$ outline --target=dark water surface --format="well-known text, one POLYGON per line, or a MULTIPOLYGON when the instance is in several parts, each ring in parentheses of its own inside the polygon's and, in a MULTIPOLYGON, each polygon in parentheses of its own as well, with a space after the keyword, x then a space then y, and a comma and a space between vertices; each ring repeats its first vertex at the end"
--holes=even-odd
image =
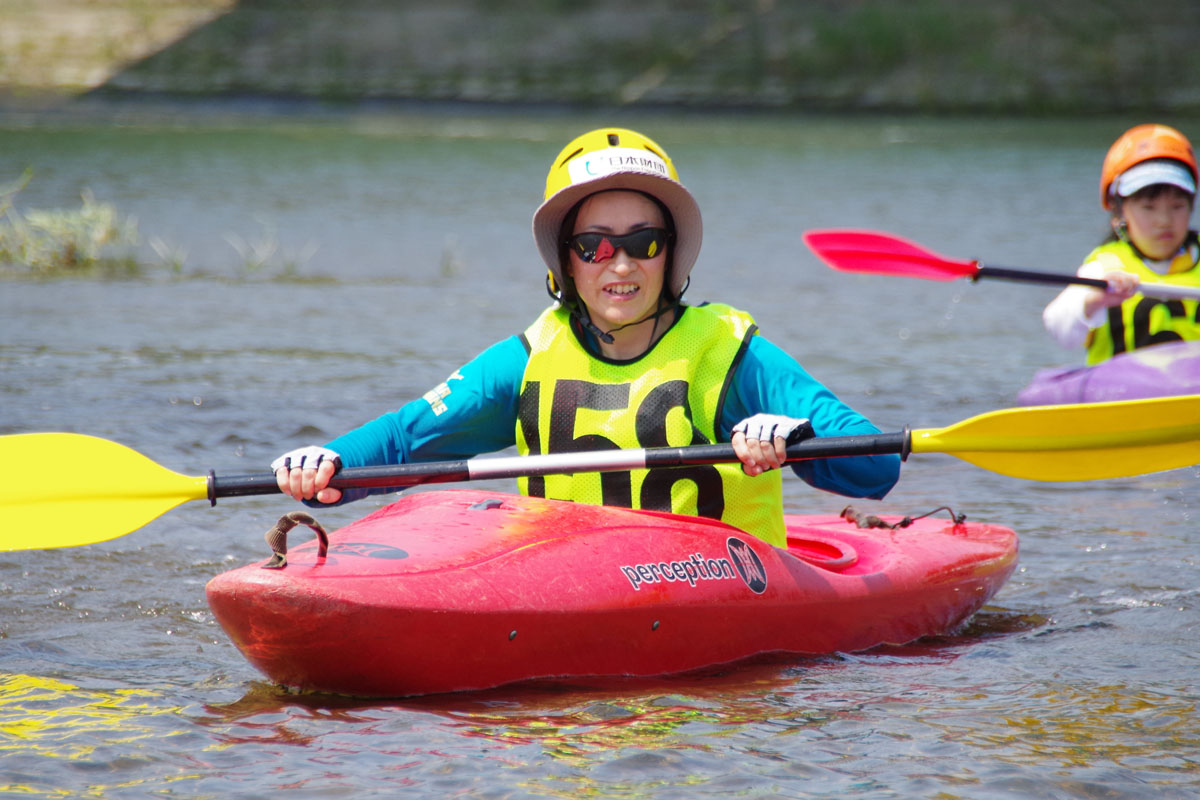
MULTIPOLYGON (((1120 798, 1200 796, 1200 468, 1083 484, 1013 480, 937 454, 913 457, 888 499, 854 504, 873 513, 920 513, 942 504, 1022 534, 1021 567, 1001 593, 960 635, 867 653, 768 661, 675 680, 529 687, 382 703, 288 694, 271 686, 247 664, 212 620, 203 586, 216 573, 268 555, 261 535, 291 504, 275 497, 186 504, 130 535, 89 547, 0 553, 0 793, 27 796, 630 798, 1120 798)), ((89 114, 0 114, 0 183, 35 168, 17 208, 76 208, 83 189, 138 219, 145 276, 125 279, 0 280, 0 433, 65 430, 113 438, 184 474, 257 472, 286 447, 328 438, 422 393, 488 344, 523 328, 547 302, 528 224, 550 160, 570 137, 603 121, 582 115, 383 111, 292 115, 126 108, 89 114)), ((1054 121, 661 117, 620 117, 666 144, 705 213, 705 246, 688 297, 726 301, 754 312, 764 333, 884 429, 942 426, 1007 405, 1037 368, 1082 360, 1057 348, 1041 330, 1039 312, 1054 290, 1006 283, 949 284, 835 273, 821 266, 799 240, 804 228, 864 227, 900 233, 949 256, 1052 271, 1071 271, 1103 231, 1095 192, 1103 150, 1132 120, 1054 121)), ((846 502, 793 481, 785 486, 790 511, 838 511, 846 502)), ((383 502, 372 500, 319 515, 330 528, 349 523, 383 502)), ((64 477, 104 464, 63 463, 64 477)))

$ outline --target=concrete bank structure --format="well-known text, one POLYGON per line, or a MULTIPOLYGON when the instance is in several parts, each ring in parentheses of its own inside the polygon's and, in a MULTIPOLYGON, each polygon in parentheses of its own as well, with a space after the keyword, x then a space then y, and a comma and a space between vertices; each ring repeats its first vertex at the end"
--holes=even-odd
POLYGON ((9 100, 94 94, 165 93, 187 95, 254 94, 334 100, 396 100, 707 107, 993 113, 1200 113, 1200 17, 1194 0, 1163 0, 1143 5, 1095 0, 957 2, 953 0, 750 0, 605 0, 48 0, 0 0, 0 96, 9 100))

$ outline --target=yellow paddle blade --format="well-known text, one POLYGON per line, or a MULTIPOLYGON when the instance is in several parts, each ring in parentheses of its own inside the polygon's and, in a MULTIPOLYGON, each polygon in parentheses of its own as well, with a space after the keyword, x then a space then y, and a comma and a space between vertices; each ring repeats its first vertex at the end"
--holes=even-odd
POLYGON ((941 429, 912 430, 911 452, 937 452, 950 454, 993 472, 1037 481, 1071 481, 1104 479, 1162 471, 1200 464, 1200 395, 1180 396, 1101 403, 1014 408, 986 413, 941 429))
POLYGON ((168 470, 135 451, 117 443, 100 438, 70 433, 40 433, 0 436, 0 551, 76 546, 110 540, 138 528, 184 502, 208 497, 207 477, 190 477, 168 470))

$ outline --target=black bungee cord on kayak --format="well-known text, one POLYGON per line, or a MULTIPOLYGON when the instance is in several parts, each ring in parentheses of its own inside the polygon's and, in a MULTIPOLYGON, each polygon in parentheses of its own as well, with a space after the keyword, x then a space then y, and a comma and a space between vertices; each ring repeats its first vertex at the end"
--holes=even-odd
MULTIPOLYGON (((273 554, 269 561, 262 566, 263 569, 281 569, 287 567, 287 534, 293 528, 299 525, 306 525, 314 531, 318 540, 318 558, 325 558, 329 547, 328 533, 316 519, 306 512, 297 510, 283 515, 264 537, 271 548, 273 554)), ((906 516, 894 523, 889 523, 876 515, 858 512, 851 506, 846 506, 839 515, 842 519, 855 524, 858 528, 869 529, 875 528, 892 530, 907 528, 917 521, 941 511, 947 511, 955 525, 964 523, 968 515, 955 513, 949 506, 941 506, 918 516, 906 516)))
POLYGON ((854 523, 860 528, 874 528, 895 529, 908 527, 918 520, 932 515, 943 510, 949 513, 954 524, 958 525, 963 523, 967 518, 967 514, 957 514, 948 506, 941 506, 923 514, 914 517, 906 516, 897 522, 890 523, 875 515, 858 512, 851 506, 846 506, 840 514, 841 518, 854 523))

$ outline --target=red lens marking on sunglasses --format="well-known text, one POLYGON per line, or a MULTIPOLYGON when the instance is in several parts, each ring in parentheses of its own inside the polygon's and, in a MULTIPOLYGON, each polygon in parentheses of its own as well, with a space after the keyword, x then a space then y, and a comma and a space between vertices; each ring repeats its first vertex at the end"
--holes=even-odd
POLYGON ((605 237, 601 241, 593 257, 592 261, 596 262, 606 260, 614 256, 616 251, 612 243, 609 238, 605 237))

